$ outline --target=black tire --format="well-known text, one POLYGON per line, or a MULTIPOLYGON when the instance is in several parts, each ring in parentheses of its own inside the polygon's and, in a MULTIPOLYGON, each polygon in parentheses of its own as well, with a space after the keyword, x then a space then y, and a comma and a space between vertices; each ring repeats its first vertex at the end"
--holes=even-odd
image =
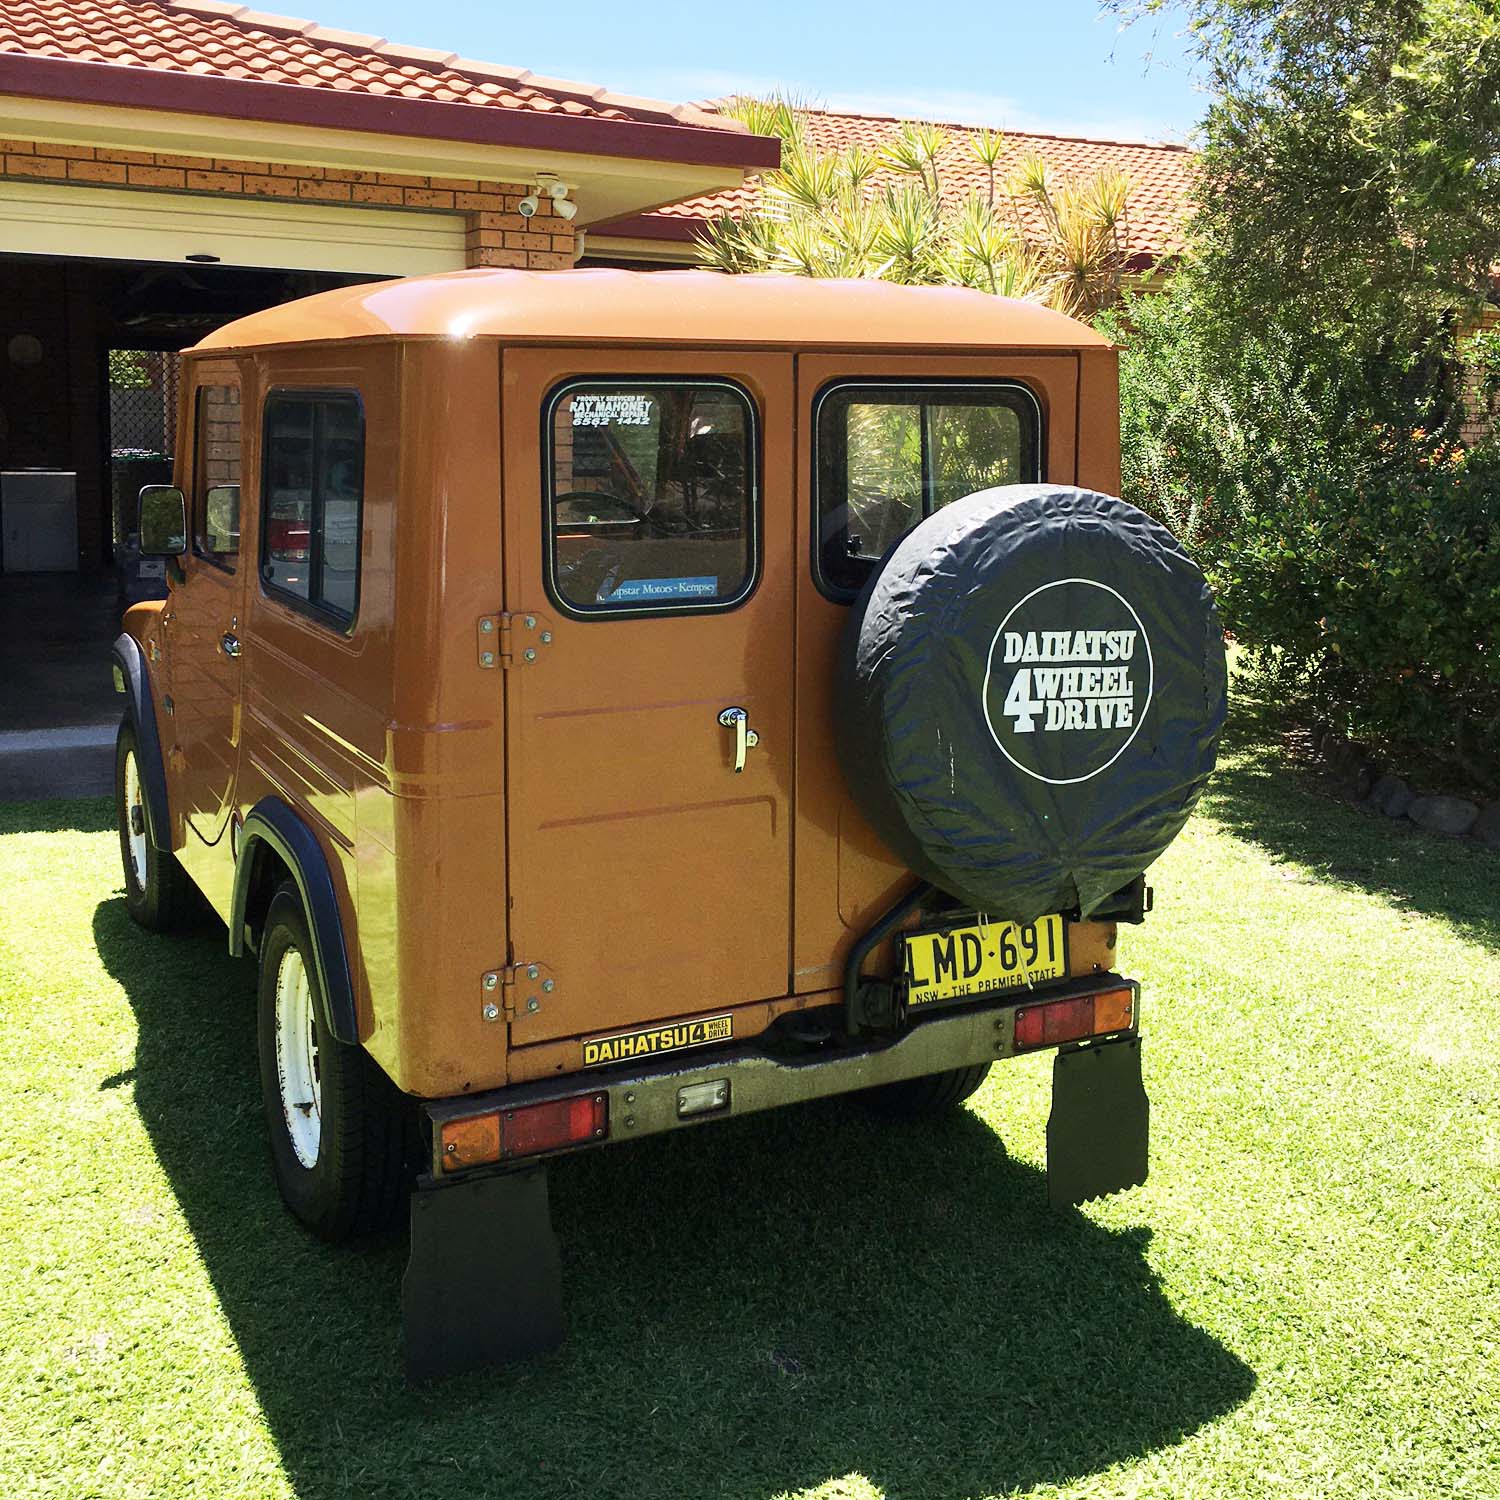
POLYGON ((982 1086, 993 1064, 987 1061, 966 1067, 879 1086, 865 1092, 861 1097, 870 1108, 881 1114, 897 1118, 916 1118, 946 1112, 959 1106, 982 1086))
MULTIPOLYGON (((310 933, 296 887, 287 881, 272 896, 261 941, 258 1034, 261 1078, 274 1176, 281 1195, 291 1212, 317 1236, 333 1243, 382 1229, 395 1217, 407 1185, 406 1156, 409 1104, 361 1046, 341 1043, 329 1033, 310 933), (292 1058, 301 1030, 291 1026, 283 1053, 278 1053, 278 983, 296 984, 296 962, 307 981, 306 1012, 311 1042, 311 1070, 317 1084, 314 1100, 283 1102, 282 1055, 292 1058), (302 1129, 294 1143, 293 1110, 317 1126, 302 1129)), ((287 1062, 287 1077, 296 1080, 296 1061, 287 1062)), ((282 1008, 298 1014, 300 1004, 293 999, 282 1008)))
POLYGON ((149 833, 148 812, 140 783, 138 739, 133 725, 127 717, 118 731, 115 761, 115 800, 127 912, 141 927, 157 932, 175 931, 187 926, 194 911, 194 890, 188 877, 171 851, 156 850, 149 833), (136 770, 133 778, 130 771, 132 761, 136 770))
POLYGON ((1021 485, 985 490, 945 506, 914 528, 885 558, 851 611, 834 684, 840 761, 854 800, 875 832, 917 874, 976 911, 1023 922, 1060 910, 1088 914, 1106 905, 1149 867, 1183 827, 1214 765, 1227 702, 1223 633, 1205 577, 1164 527, 1118 498, 1067 486, 1021 485))

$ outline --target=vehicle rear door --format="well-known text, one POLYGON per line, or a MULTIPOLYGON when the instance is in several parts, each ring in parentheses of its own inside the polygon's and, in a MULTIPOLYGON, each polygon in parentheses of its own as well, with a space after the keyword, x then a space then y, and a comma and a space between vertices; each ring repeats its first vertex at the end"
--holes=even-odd
POLYGON ((984 356, 875 354, 868 352, 800 355, 797 364, 798 475, 801 487, 797 622, 798 722, 794 972, 798 994, 840 986, 848 950, 913 880, 909 870, 876 836, 850 797, 838 761, 830 693, 851 602, 882 554, 923 516, 955 499, 992 485, 1043 480, 1076 482, 1077 356, 1070 352, 984 356))
POLYGON ((511 956, 517 967, 512 1042, 599 1033, 780 996, 789 991, 794 599, 790 356, 548 349, 504 352, 503 393, 505 602, 502 649, 508 733, 507 797, 511 956))
POLYGON ((165 615, 171 708, 162 725, 174 814, 199 841, 214 845, 224 832, 232 803, 239 748, 241 664, 239 636, 244 609, 244 572, 240 556, 240 477, 242 450, 241 385, 233 363, 192 363, 186 407, 190 432, 182 486, 187 500, 190 549, 183 561, 183 576, 172 583, 165 615))

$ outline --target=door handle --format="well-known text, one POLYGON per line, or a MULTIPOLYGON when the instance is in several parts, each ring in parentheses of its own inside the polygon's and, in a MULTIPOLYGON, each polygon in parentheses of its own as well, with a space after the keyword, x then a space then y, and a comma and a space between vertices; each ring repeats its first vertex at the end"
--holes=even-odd
POLYGON ((745 770, 747 749, 758 745, 759 737, 757 732, 749 728, 747 711, 742 707, 726 707, 718 716, 719 725, 735 730, 735 746, 734 773, 739 774, 745 770))
POLYGON ((238 658, 242 652, 241 644, 237 636, 231 632, 226 632, 221 639, 221 646, 225 655, 232 658, 238 658))

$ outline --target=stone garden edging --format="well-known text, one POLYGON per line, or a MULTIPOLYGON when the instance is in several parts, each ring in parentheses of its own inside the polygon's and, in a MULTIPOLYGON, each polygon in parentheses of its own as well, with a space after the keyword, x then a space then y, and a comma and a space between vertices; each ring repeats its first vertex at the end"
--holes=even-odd
POLYGON ((1314 726, 1313 743, 1319 757, 1363 807, 1392 819, 1406 821, 1425 832, 1465 838, 1493 850, 1500 850, 1500 799, 1481 804, 1449 794, 1421 794, 1404 779, 1378 763, 1363 745, 1348 740, 1326 725, 1314 726))

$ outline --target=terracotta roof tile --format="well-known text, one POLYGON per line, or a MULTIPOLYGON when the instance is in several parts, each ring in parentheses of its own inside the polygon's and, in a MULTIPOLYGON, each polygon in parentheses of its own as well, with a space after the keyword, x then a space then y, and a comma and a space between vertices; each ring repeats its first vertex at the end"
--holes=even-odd
POLYGON ((271 14, 218 0, 0 0, 0 52, 244 79, 375 95, 398 94, 410 98, 656 124, 726 127, 727 121, 700 109, 614 95, 595 85, 537 77, 524 70, 474 63, 440 49, 392 44, 378 37, 322 27, 312 21, 271 14))
MULTIPOLYGON (((1038 153, 1059 179, 1089 176, 1102 167, 1116 167, 1129 177, 1128 230, 1132 253, 1152 261, 1180 252, 1194 153, 1179 145, 1122 142, 1006 131, 1004 151, 996 169, 997 181, 1002 183, 1021 158, 1038 153)), ((811 142, 822 151, 839 151, 857 143, 873 149, 894 136, 902 122, 896 117, 809 110, 804 113, 811 142)), ((939 179, 945 196, 957 197, 971 190, 985 191, 988 179, 985 167, 973 156, 969 143, 980 127, 947 123, 949 141, 939 159, 939 179)), ((637 223, 710 220, 725 215, 736 216, 757 197, 758 188, 753 178, 744 187, 682 201, 641 216, 637 223)), ((1021 214, 1035 225, 1034 211, 1022 204, 1021 214)))

